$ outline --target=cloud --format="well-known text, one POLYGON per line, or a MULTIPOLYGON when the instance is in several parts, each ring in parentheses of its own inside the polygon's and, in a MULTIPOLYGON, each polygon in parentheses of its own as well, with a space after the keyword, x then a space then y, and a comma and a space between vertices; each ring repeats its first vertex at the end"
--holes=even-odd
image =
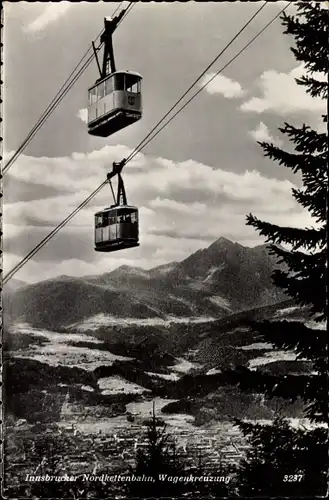
MULTIPOLYGON (((18 278, 34 281, 63 274, 80 275, 105 272, 122 264, 132 265, 149 268, 171 261, 181 260, 199 249, 207 246, 220 236, 248 245, 262 243, 263 239, 250 227, 245 225, 245 215, 250 212, 265 220, 278 224, 302 227, 311 224, 311 219, 291 197, 292 182, 263 177, 258 171, 246 171, 240 174, 227 171, 220 167, 216 168, 191 160, 180 162, 138 154, 125 168, 124 176, 129 202, 138 206, 140 213, 140 247, 115 253, 110 256, 100 255, 94 251, 93 238, 94 213, 112 203, 110 188, 106 187, 66 226, 17 274, 18 278)), ((33 183, 34 179, 42 178, 47 189, 55 190, 58 194, 33 200, 4 203, 4 243, 5 257, 4 263, 7 272, 11 263, 24 256, 70 213, 103 181, 111 163, 129 155, 131 149, 123 145, 103 147, 90 153, 74 153, 70 156, 59 158, 35 158, 21 155, 10 175, 18 181, 33 183)))
MULTIPOLYGON (((261 93, 261 97, 253 97, 240 105, 241 112, 254 112, 260 114, 266 111, 271 111, 283 115, 288 115, 292 113, 305 112, 311 112, 318 113, 325 112, 326 107, 324 100, 318 98, 314 98, 307 94, 304 87, 296 83, 295 78, 299 78, 307 73, 303 65, 299 65, 288 73, 278 72, 274 70, 265 71, 258 80, 257 85, 260 89, 261 93)), ((326 76, 321 74, 313 74, 314 78, 321 80, 326 80, 326 76)))
POLYGON ((56 21, 66 13, 68 9, 72 6, 72 3, 67 1, 62 1, 58 2, 52 2, 46 6, 42 14, 40 15, 32 22, 27 26, 25 31, 31 33, 36 33, 43 30, 50 24, 56 21))
MULTIPOLYGON (((18 200, 23 201, 27 201, 44 198, 52 197, 58 195, 58 189, 54 188, 50 186, 49 187, 42 184, 42 178, 39 179, 39 184, 37 180, 30 182, 22 181, 13 177, 10 172, 4 177, 3 184, 3 195, 6 202, 15 202, 18 200)), ((62 186, 61 190, 62 192, 64 188, 62 186)), ((72 191, 67 189, 64 191, 72 191)))
POLYGON ((89 122, 88 121, 88 112, 87 108, 83 108, 79 110, 77 114, 77 117, 85 123, 89 122))
POLYGON ((162 199, 158 197, 156 199, 151 201, 148 205, 153 209, 162 209, 170 212, 186 214, 205 214, 207 208, 206 204, 202 203, 191 203, 185 204, 177 202, 173 200, 167 199, 162 199))
POLYGON ((219 75, 214 77, 215 73, 207 73, 203 78, 200 83, 200 87, 203 87, 209 80, 210 82, 205 88, 208 93, 213 94, 218 93, 229 99, 234 98, 242 97, 245 93, 241 86, 238 82, 231 79, 222 75, 219 75))
POLYGON ((256 141, 263 142, 268 142, 273 143, 278 146, 282 145, 283 142, 278 138, 276 137, 271 136, 270 132, 267 126, 262 122, 260 122, 256 129, 249 132, 249 133, 256 141))

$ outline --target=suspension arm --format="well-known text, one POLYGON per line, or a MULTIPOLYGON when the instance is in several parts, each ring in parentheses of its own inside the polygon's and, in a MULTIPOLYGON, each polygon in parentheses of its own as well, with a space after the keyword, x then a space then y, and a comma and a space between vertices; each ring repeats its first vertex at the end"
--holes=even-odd
POLYGON ((104 78, 107 74, 107 66, 110 62, 111 72, 113 74, 116 70, 114 55, 112 36, 118 24, 126 12, 126 8, 120 12, 120 14, 112 19, 104 19, 105 28, 100 38, 101 43, 104 43, 103 63, 101 77, 104 78))

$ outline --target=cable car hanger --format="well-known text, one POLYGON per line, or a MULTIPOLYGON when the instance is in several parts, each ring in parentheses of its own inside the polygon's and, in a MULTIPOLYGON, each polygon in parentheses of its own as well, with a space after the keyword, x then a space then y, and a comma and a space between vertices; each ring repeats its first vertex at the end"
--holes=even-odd
MULTIPOLYGON (((3 284, 5 284, 42 248, 67 224, 72 220, 74 216, 88 204, 101 190, 107 183, 109 181, 105 180, 77 207, 59 224, 39 243, 15 266, 3 277, 3 284)), ((212 79, 210 79, 205 85, 194 94, 192 96, 154 135, 145 144, 145 140, 149 137, 168 115, 171 110, 166 114, 148 135, 135 149, 133 153, 126 160, 127 164, 137 154, 166 126, 187 106, 196 96, 204 88, 209 84, 212 79)), ((228 63, 217 72, 213 78, 219 74, 238 57, 285 11, 289 8, 292 2, 290 2, 282 9, 245 45, 243 47, 236 55, 232 57, 228 63)), ((259 13, 266 4, 263 4, 238 33, 227 45, 225 51, 232 43, 259 13)), ((181 99, 173 106, 176 107, 181 99)), ((10 165, 7 164, 9 169, 10 165)))
POLYGON ((126 159, 124 159, 120 162, 113 162, 113 167, 112 172, 107 174, 107 181, 109 182, 112 192, 114 200, 115 206, 128 205, 126 193, 123 180, 121 174, 121 172, 126 162, 126 159), (111 180, 116 174, 118 178, 117 197, 115 197, 112 185, 111 180))
POLYGON ((107 181, 110 185, 114 201, 114 204, 100 211, 95 214, 95 251, 100 252, 111 252, 140 246, 139 245, 139 237, 138 208, 134 206, 128 205, 124 184, 121 174, 122 169, 126 162, 126 158, 119 162, 113 162, 112 167, 112 171, 107 174, 107 181), (111 179, 117 175, 118 177, 117 197, 115 197, 114 191, 112 186, 111 179))
POLYGON ((113 44, 113 33, 125 14, 126 10, 122 10, 120 14, 112 19, 104 18, 104 30, 100 38, 100 45, 96 48, 94 42, 92 45, 99 73, 99 77, 95 82, 88 90, 89 95, 88 114, 88 134, 99 137, 108 137, 122 129, 140 120, 142 116, 142 101, 141 86, 142 76, 138 73, 126 70, 124 71, 117 71, 115 62, 113 44), (98 56, 98 52, 103 45, 103 60, 101 65, 98 56))
POLYGON ((93 48, 95 57, 100 74, 100 78, 96 82, 106 77, 109 73, 109 66, 111 70, 110 73, 116 72, 116 68, 114 56, 113 43, 112 36, 117 26, 124 15, 127 9, 123 9, 119 15, 113 18, 104 18, 104 25, 105 23, 104 31, 101 35, 100 40, 100 45, 96 50, 94 42, 93 40, 92 43, 93 48), (103 63, 101 68, 98 58, 97 53, 100 49, 103 43, 104 43, 103 63))

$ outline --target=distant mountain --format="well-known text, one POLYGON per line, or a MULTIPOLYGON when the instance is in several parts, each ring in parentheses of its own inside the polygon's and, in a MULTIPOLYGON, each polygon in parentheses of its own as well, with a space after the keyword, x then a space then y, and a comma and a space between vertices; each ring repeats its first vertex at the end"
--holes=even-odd
POLYGON ((280 302, 286 298, 272 283, 271 275, 277 264, 264 245, 253 248, 248 248, 224 238, 220 238, 206 249, 199 250, 181 262, 173 262, 148 270, 136 267, 122 266, 109 273, 81 278, 76 278, 65 276, 27 286, 4 298, 4 309, 7 319, 26 321, 32 325, 53 328, 65 327, 99 314, 109 315, 118 318, 139 318, 198 317, 219 318, 239 311, 280 302))
POLYGON ((270 304, 284 299, 281 291, 273 287, 271 277, 274 267, 278 267, 275 257, 270 255, 265 245, 258 246, 254 248, 248 248, 224 238, 220 238, 207 248, 196 252, 175 267, 166 277, 173 286, 185 287, 198 290, 211 296, 211 300, 218 303, 223 299, 227 302, 232 311, 251 308, 257 306, 270 304))
POLYGON ((26 282, 13 278, 9 281, 3 287, 3 292, 6 293, 12 293, 28 285, 26 282))
POLYGON ((167 275, 168 273, 173 271, 180 264, 177 262, 169 262, 171 263, 164 264, 156 267, 148 271, 150 276, 153 277, 158 277, 167 275))

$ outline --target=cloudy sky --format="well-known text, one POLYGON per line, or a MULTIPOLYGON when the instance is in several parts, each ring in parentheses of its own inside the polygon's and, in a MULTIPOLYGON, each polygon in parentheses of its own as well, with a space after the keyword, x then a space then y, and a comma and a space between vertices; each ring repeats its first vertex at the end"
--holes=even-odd
MULTIPOLYGON (((140 247, 107 255, 95 253, 93 245, 93 213, 111 203, 110 188, 105 188, 14 277, 32 282, 64 274, 76 276, 106 272, 124 264, 149 268, 169 261, 180 260, 222 236, 247 246, 253 246, 264 242, 253 229, 245 225, 245 215, 250 212, 266 220, 284 225, 304 226, 310 224, 309 216, 298 207, 291 197, 291 188, 299 183, 298 177, 264 157, 256 140, 268 140, 287 147, 287 139, 276 129, 286 121, 295 124, 307 123, 318 128, 325 103, 309 98, 293 79, 304 72, 289 50, 292 38, 282 34, 281 21, 276 21, 258 40, 191 102, 126 168, 124 176, 129 202, 140 207, 140 247)), ((117 68, 137 71, 143 75, 143 120, 109 138, 90 137, 83 119, 87 101, 87 89, 98 76, 95 61, 85 72, 7 174, 4 183, 4 268, 7 272, 38 243, 103 181, 112 163, 127 156, 259 7, 261 3, 175 3, 136 4, 116 32, 114 39, 117 68)), ((118 4, 112 3, 38 3, 5 3, 5 98, 4 157, 8 159, 19 146, 103 26, 103 17, 111 14, 118 4)), ((212 68, 200 84, 204 83, 246 44, 286 3, 268 3, 260 14, 212 68)))

